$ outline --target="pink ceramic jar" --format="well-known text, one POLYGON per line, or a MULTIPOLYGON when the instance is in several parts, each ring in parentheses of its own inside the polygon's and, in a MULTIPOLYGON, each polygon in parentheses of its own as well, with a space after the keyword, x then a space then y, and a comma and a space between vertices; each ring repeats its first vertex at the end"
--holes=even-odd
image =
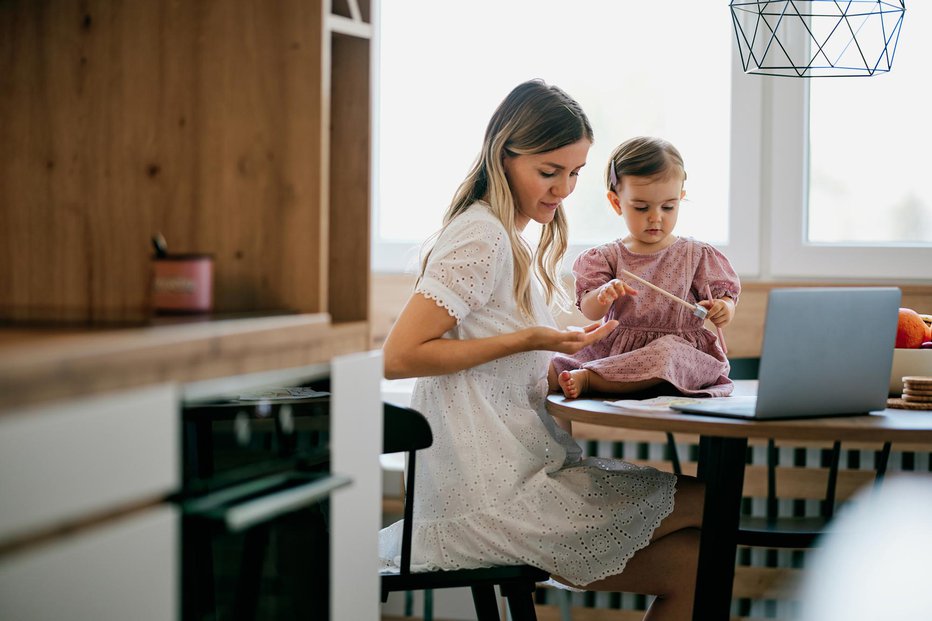
POLYGON ((211 312, 213 305, 213 256, 204 254, 170 254, 153 258, 152 307, 156 313, 202 313, 211 312))

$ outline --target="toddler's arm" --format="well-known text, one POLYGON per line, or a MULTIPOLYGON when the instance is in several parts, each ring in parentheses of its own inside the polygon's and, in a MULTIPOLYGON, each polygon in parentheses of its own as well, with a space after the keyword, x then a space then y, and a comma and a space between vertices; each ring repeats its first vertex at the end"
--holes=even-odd
POLYGON ((613 279, 603 285, 584 294, 580 300, 580 309, 585 317, 594 321, 604 317, 614 302, 620 297, 626 295, 637 295, 637 291, 618 279, 613 279))

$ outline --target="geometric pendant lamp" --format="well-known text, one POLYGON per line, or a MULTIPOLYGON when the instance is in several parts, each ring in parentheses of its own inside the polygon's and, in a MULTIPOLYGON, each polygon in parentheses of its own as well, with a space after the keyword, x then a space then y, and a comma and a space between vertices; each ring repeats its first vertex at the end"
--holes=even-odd
POLYGON ((818 77, 868 76, 890 71, 905 11, 905 0, 778 0, 768 1, 730 0, 730 7, 743 69, 746 73, 807 78, 818 77))

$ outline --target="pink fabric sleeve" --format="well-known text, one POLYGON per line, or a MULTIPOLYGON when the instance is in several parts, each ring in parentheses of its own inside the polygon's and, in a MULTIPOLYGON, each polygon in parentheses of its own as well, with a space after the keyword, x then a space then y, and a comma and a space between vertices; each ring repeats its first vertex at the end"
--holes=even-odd
POLYGON ((582 296, 588 292, 601 286, 616 277, 614 260, 610 259, 606 246, 599 246, 585 251, 578 256, 574 263, 573 268, 576 290, 576 305, 579 309, 582 296))
POLYGON ((702 244, 697 268, 692 286, 694 293, 698 300, 706 300, 705 285, 708 284, 714 298, 730 297, 737 303, 741 288, 739 277, 724 254, 709 244, 702 244))

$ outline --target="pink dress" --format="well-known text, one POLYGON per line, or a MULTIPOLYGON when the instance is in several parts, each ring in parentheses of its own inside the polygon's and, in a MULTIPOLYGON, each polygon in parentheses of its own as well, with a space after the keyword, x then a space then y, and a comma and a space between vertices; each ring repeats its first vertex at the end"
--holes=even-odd
POLYGON ((734 385, 728 377, 730 367, 714 333, 704 327, 703 322, 684 306, 619 273, 619 269, 625 269, 679 297, 693 303, 707 298, 704 293, 707 282, 714 298, 728 296, 737 301, 740 290, 739 278, 724 255, 709 244, 682 236, 665 249, 646 255, 633 253, 619 240, 584 251, 576 260, 573 269, 576 282, 577 305, 584 294, 617 277, 639 291, 638 295, 620 297, 607 312, 606 319, 618 319, 619 325, 615 332, 572 356, 556 355, 552 360, 557 372, 585 368, 610 381, 634 381, 655 378, 666 380, 682 394, 696 396, 728 396, 734 385))

